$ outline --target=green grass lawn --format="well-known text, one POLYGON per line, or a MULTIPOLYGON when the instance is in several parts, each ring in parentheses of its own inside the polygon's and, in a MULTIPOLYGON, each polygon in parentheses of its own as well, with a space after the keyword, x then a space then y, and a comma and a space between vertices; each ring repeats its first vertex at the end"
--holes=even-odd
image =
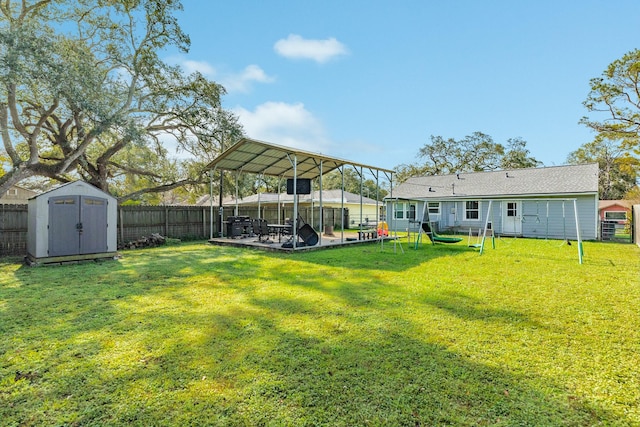
POLYGON ((374 244, 306 253, 280 254, 212 246, 202 241, 123 253, 119 261, 35 268, 0 260, 0 424, 4 426, 116 425, 163 426, 290 426, 313 425, 348 426, 488 425, 549 426, 640 425, 640 248, 627 244, 586 242, 584 264, 578 264, 576 248, 557 241, 518 239, 499 240, 481 256, 466 247, 466 239, 462 244, 412 247, 403 242, 404 253, 387 243, 382 251, 374 244))

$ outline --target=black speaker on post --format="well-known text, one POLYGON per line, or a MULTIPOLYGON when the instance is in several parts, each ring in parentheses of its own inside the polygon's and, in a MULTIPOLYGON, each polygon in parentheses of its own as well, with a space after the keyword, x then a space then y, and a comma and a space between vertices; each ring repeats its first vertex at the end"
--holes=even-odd
MULTIPOLYGON (((311 194, 311 179, 298 178, 296 181, 296 194, 311 194)), ((294 180, 290 178, 287 181, 287 194, 294 194, 294 180)))

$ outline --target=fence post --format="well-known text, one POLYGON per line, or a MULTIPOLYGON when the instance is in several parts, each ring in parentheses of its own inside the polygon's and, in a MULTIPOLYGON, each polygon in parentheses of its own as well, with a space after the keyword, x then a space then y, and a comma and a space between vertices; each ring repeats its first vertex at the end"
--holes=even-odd
POLYGON ((167 237, 168 237, 168 230, 169 226, 168 215, 168 208, 166 205, 164 210, 165 216, 165 229, 164 236, 167 237))
POLYGON ((206 212, 205 208, 202 208, 202 236, 205 237, 206 237, 207 233, 206 224, 206 212))
POLYGON ((123 213, 123 209, 121 206, 119 210, 120 222, 120 230, 121 240, 121 244, 124 244, 124 228, 123 213))

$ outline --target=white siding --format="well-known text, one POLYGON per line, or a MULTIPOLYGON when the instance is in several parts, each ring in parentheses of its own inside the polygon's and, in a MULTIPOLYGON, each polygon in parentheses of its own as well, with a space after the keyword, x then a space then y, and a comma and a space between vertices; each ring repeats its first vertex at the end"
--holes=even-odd
MULTIPOLYGON (((577 240, 577 235, 573 200, 545 199, 540 200, 523 198, 509 199, 509 201, 519 201, 522 220, 522 237, 577 240)), ((484 227, 488 212, 489 200, 481 200, 480 209, 480 217, 476 220, 465 220, 464 215, 465 200, 445 200, 441 202, 441 212, 439 221, 435 221, 439 231, 454 228, 458 232, 466 233, 470 229, 474 231, 484 227)), ((585 240, 597 240, 597 199, 595 195, 575 196, 578 214, 581 238, 585 240)), ((490 218, 495 234, 502 234, 503 217, 504 212, 503 205, 507 201, 493 200, 490 218)), ((398 231, 405 231, 409 224, 407 219, 389 221, 390 227, 394 227, 398 231)), ((419 220, 425 202, 419 202, 416 216, 419 220)))

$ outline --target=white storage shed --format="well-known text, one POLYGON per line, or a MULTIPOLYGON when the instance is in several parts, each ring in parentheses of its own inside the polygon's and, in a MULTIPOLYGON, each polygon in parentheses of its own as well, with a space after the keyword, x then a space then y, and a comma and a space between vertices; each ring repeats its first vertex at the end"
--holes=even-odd
POLYGON ((28 203, 27 260, 32 263, 46 263, 112 257, 116 255, 117 247, 117 200, 112 196, 85 182, 75 181, 61 186, 31 198, 28 203))

